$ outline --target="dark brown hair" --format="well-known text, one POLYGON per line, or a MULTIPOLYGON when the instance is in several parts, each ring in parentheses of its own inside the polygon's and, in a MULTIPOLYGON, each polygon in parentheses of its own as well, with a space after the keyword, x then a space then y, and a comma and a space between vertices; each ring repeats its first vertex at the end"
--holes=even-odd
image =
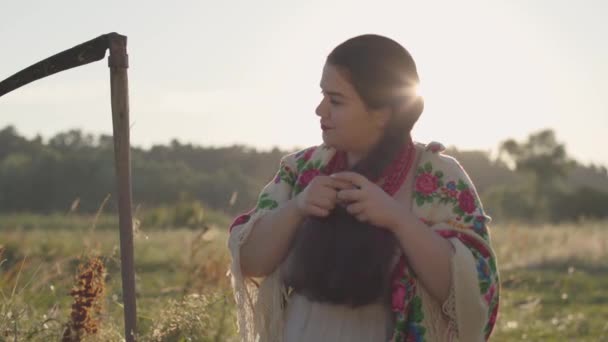
POLYGON ((337 67, 351 83, 367 107, 373 109, 389 108, 392 113, 391 119, 381 140, 356 169, 372 179, 376 179, 395 154, 405 138, 409 138, 411 130, 423 111, 424 105, 422 98, 415 94, 416 87, 419 83, 419 78, 415 62, 409 52, 400 44, 389 38, 378 35, 369 34, 355 37, 344 42, 335 48, 327 57, 327 63, 337 67))
MULTIPOLYGON (((385 229, 361 222, 351 215, 342 206, 337 206, 327 218, 307 217, 298 228, 285 263, 283 277, 287 286, 315 301, 356 306, 368 304, 388 294, 390 288, 391 262, 399 246, 393 234, 385 229)), ((383 136, 370 153, 351 169, 374 181, 378 179, 385 168, 392 162, 403 143, 409 139, 411 129, 421 114, 424 106, 422 99, 416 96, 414 90, 419 81, 415 64, 410 54, 397 42, 379 35, 362 35, 348 40, 337 46, 328 56, 327 63, 337 67, 349 80, 367 107, 373 109, 390 108, 392 114, 383 136)))

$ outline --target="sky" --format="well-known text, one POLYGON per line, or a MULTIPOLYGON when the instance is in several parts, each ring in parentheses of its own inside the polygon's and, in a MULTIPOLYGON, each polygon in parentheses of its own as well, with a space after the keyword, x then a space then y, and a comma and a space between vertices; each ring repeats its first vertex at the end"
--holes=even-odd
MULTIPOLYGON (((338 44, 358 34, 377 33, 397 40, 414 56, 419 71, 426 110, 412 132, 415 140, 423 142, 435 141, 462 149, 493 151, 507 138, 523 139, 537 130, 553 128, 559 141, 564 142, 570 155, 581 162, 608 165, 605 132, 608 126, 608 2, 601 0, 568 1, 564 0, 356 1, 116 1, 19 1, 4 2, 0 15, 0 38, 3 44, 0 59, 0 79, 4 79, 35 62, 107 32, 128 35, 131 143, 140 147, 169 143, 172 139, 204 146, 247 145, 262 149, 304 147, 321 143, 319 119, 313 111, 321 98, 319 82, 326 55, 338 44)), ((11 124, 27 138, 39 134, 46 138, 75 127, 94 134, 112 134, 108 67, 105 60, 48 77, 0 97, 0 128, 11 124)))

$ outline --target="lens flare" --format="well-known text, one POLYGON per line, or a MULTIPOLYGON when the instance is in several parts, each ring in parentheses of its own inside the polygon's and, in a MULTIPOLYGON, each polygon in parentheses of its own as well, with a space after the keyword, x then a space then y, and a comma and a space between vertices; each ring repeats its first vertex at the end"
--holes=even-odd
POLYGON ((414 86, 413 91, 414 95, 418 97, 424 97, 424 89, 423 89, 421 84, 418 84, 414 86))

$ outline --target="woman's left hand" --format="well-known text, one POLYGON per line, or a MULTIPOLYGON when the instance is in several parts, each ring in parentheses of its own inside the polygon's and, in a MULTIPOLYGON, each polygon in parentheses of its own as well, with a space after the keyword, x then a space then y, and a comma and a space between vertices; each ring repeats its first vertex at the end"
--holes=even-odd
POLYGON ((381 188, 362 175, 354 172, 347 171, 336 173, 331 175, 331 177, 349 182, 353 184, 356 188, 340 189, 337 194, 338 200, 346 203, 346 210, 360 221, 365 222, 382 227, 391 231, 395 231, 405 215, 403 206, 381 188))

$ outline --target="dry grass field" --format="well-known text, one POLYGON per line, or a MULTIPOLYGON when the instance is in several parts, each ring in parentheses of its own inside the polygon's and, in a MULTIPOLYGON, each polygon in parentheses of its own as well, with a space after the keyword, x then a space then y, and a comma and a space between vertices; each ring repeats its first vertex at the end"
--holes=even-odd
MULTIPOLYGON (((51 217, 27 215, 0 215, 0 341, 61 341, 66 336, 66 331, 87 341, 122 341, 122 327, 118 235, 112 224, 112 218, 106 218, 92 230, 91 217, 51 217)), ((534 226, 495 223, 492 227, 492 238, 498 257, 502 281, 502 300, 499 318, 492 341, 608 341, 608 222, 584 222, 577 224, 534 226)), ((186 229, 156 230, 137 230, 135 238, 138 326, 141 341, 235 341, 234 307, 226 274, 229 257, 225 246, 227 236, 222 228, 228 220, 216 217, 208 232, 186 229)))

